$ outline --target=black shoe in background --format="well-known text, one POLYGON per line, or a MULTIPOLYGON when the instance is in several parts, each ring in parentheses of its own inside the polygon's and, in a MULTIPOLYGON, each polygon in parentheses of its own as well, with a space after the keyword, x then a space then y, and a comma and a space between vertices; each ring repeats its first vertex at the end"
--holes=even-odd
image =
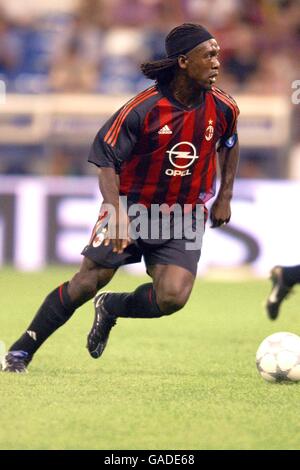
POLYGON ((272 289, 269 296, 267 300, 266 307, 267 314, 269 319, 274 320, 278 317, 279 313, 280 306, 282 302, 288 295, 291 291, 292 287, 286 284, 283 278, 283 266, 276 266, 271 270, 270 277, 272 284, 272 289))

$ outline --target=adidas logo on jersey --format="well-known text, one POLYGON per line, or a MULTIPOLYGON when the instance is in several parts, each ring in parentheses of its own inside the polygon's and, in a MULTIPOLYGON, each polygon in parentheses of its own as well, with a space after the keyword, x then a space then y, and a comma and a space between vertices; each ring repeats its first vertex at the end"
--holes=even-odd
POLYGON ((158 132, 158 134, 172 134, 172 130, 167 126, 169 125, 166 125, 162 127, 158 132))

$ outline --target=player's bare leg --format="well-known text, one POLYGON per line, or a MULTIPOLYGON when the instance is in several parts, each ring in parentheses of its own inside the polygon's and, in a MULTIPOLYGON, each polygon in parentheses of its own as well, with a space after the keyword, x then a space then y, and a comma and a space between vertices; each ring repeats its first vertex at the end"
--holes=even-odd
POLYGON ((156 265, 151 269, 150 273, 153 279, 154 289, 156 293, 156 300, 160 310, 165 315, 171 314, 183 308, 189 297, 193 287, 195 276, 187 270, 181 267, 174 265, 156 265))
POLYGON ((99 290, 109 283, 116 271, 115 269, 100 267, 91 260, 85 257, 80 268, 79 272, 75 274, 68 284, 68 293, 72 302, 78 303, 81 305, 87 301, 93 298, 99 290))
POLYGON ((153 279, 153 283, 144 284, 140 286, 132 293, 113 293, 103 292, 98 294, 95 298, 95 319, 91 330, 88 336, 87 347, 92 358, 98 358, 102 355, 107 343, 111 329, 115 325, 117 317, 142 318, 157 318, 162 316, 171 314, 179 310, 184 306, 188 299, 192 289, 195 277, 192 273, 181 267, 173 265, 156 265, 147 268, 149 273, 153 279))
POLYGON ((113 277, 115 270, 100 267, 87 258, 84 258, 80 269, 69 282, 66 282, 51 292, 45 299, 31 323, 24 334, 11 346, 3 361, 2 370, 9 372, 26 372, 26 367, 29 363, 37 350, 50 335, 67 321, 72 316, 76 309, 95 296, 98 290, 105 286, 113 277))

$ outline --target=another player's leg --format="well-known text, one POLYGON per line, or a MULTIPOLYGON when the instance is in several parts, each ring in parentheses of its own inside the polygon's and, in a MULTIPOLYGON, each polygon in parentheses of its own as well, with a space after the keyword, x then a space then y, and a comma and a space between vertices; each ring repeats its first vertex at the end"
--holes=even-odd
POLYGON ((274 320, 278 317, 281 304, 283 300, 287 297, 290 292, 292 288, 296 283, 300 283, 300 265, 296 266, 290 267, 275 266, 271 271, 272 289, 266 303, 266 309, 268 317, 272 320, 274 320))
POLYGON ((101 268, 88 258, 84 258, 79 272, 68 282, 66 282, 52 291, 45 299, 30 325, 24 333, 10 348, 3 361, 2 370, 9 372, 25 372, 27 366, 35 353, 48 337, 68 320, 69 320, 77 308, 90 299, 94 297, 98 290, 107 284, 112 277, 115 271, 114 269, 101 268))
POLYGON ((191 272, 181 267, 173 265, 156 265, 147 268, 154 282, 141 285, 133 293, 116 293, 102 292, 95 296, 95 320, 92 328, 88 336, 87 346, 90 353, 93 358, 97 358, 101 356, 106 346, 111 329, 115 324, 117 317, 138 318, 157 318, 162 316, 171 314, 181 309, 185 304, 189 296, 192 289, 195 277, 191 272))

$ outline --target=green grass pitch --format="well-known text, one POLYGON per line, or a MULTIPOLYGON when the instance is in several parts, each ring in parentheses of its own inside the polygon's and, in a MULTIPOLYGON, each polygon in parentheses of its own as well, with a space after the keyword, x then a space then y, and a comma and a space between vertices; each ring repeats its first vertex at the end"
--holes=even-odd
MULTIPOLYGON (((277 331, 300 332, 300 305, 298 296, 293 297, 284 304, 281 317, 273 324, 264 317, 262 304, 269 290, 269 282, 212 282, 198 280, 188 305, 181 311, 169 317, 152 320, 119 319, 117 326, 113 329, 108 346, 102 358, 93 361, 85 350, 86 336, 93 319, 93 309, 91 301, 80 309, 69 322, 52 336, 36 355, 28 374, 20 375, 0 374, 0 423, 0 449, 6 449, 225 449, 300 449, 299 401, 300 389, 298 384, 270 384, 260 379, 255 366, 255 355, 257 347, 264 337, 277 331)), ((55 268, 39 273, 18 273, 10 269, 0 270, 0 339, 9 346, 27 326, 37 308, 48 291, 70 277, 73 271, 55 268)), ((120 271, 108 288, 117 291, 130 291, 148 278, 137 278, 120 271)))

